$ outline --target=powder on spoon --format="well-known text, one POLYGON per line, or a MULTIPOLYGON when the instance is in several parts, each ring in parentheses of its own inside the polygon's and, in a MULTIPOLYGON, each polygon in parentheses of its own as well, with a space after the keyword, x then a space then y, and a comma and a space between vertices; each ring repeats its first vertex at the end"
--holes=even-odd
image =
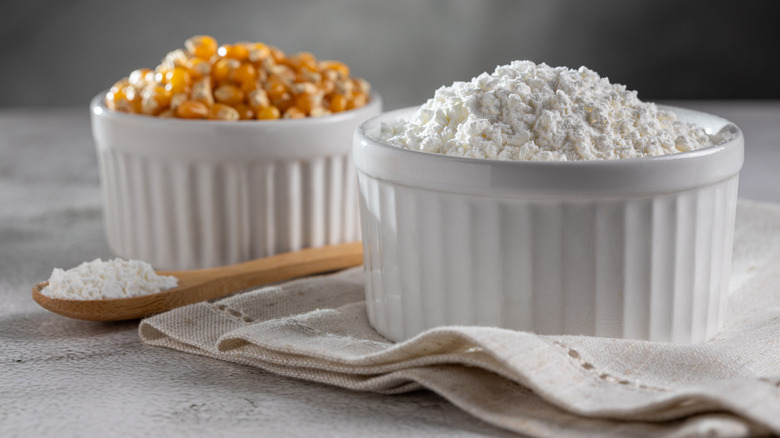
POLYGON ((177 286, 178 282, 177 278, 172 276, 160 276, 155 272, 150 264, 137 260, 125 260, 117 258, 107 261, 96 259, 90 262, 85 262, 72 269, 66 270, 55 268, 52 273, 47 286, 41 290, 41 294, 53 298, 77 300, 91 300, 132 297, 156 293, 177 286))

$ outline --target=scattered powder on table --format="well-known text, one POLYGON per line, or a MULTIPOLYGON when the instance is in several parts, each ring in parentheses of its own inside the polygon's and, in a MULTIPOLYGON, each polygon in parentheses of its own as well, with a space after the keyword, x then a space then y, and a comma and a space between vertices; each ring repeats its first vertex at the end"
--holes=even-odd
POLYGON ((124 260, 118 258, 108 261, 97 259, 90 262, 85 262, 74 268, 67 270, 55 268, 48 282, 48 286, 41 290, 41 294, 54 298, 81 300, 88 300, 131 297, 150 294, 177 286, 178 280, 172 276, 161 276, 155 273, 150 264, 137 260, 124 260))
POLYGON ((624 85, 610 83, 608 79, 585 67, 574 70, 564 67, 552 67, 527 61, 514 61, 508 65, 500 66, 491 74, 484 73, 467 82, 456 82, 448 87, 441 87, 410 119, 382 125, 378 139, 407 149, 458 156, 507 160, 583 160, 628 158, 663 155, 712 146, 712 140, 702 128, 678 120, 674 113, 657 109, 656 104, 639 101, 636 91, 628 91, 624 85))

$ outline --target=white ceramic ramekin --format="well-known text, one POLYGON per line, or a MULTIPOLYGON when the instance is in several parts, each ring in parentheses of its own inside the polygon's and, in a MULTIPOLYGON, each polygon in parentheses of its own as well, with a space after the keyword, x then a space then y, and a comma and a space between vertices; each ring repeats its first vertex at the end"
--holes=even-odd
POLYGON ((411 116, 414 108, 387 113, 363 124, 355 133, 353 155, 358 172, 369 322, 380 334, 394 341, 405 340, 429 328, 446 325, 486 325, 546 334, 586 335, 686 343, 704 342, 719 330, 727 297, 739 172, 742 165, 744 144, 741 131, 727 120, 700 112, 668 107, 682 119, 700 125, 710 133, 729 133, 732 138, 708 149, 658 157, 603 161, 559 162, 500 161, 462 158, 405 150, 373 140, 380 123, 411 116))
POLYGON ((92 126, 99 162, 106 232, 110 248, 121 257, 147 261, 159 269, 190 269, 230 264, 287 251, 360 240, 360 232, 356 180, 351 158, 352 135, 359 124, 381 112, 381 97, 374 93, 369 104, 358 109, 320 118, 268 121, 200 121, 158 118, 114 112, 105 107, 102 92, 91 101, 92 126))

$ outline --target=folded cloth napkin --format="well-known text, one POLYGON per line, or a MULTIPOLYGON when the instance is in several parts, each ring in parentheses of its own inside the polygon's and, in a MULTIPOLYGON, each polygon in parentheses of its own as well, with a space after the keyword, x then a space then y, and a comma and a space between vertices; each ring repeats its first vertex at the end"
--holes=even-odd
POLYGON ((725 327, 715 339, 699 345, 680 345, 580 336, 545 336, 487 327, 452 326, 429 330, 406 342, 394 344, 376 333, 366 319, 361 268, 352 269, 328 276, 312 277, 238 294, 221 300, 191 305, 143 320, 139 330, 143 342, 260 368, 276 374, 358 390, 394 394, 425 388, 434 391, 469 413, 499 427, 533 436, 751 436, 780 433, 780 205, 741 201, 738 210, 729 307, 725 327))

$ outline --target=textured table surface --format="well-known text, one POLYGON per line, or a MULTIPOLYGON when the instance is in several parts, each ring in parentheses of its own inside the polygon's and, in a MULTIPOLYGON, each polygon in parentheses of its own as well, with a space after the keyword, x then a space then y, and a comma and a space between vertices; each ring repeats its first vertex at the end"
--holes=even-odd
MULTIPOLYGON (((434 394, 424 391, 394 397, 356 392, 284 378, 255 369, 140 344, 136 322, 104 324, 71 320, 45 311, 32 301, 29 293, 33 284, 47 279, 54 267, 69 268, 89 259, 113 257, 104 239, 97 167, 86 108, 50 110, 0 110, 0 300, 0 436, 161 436, 359 436, 394 437, 515 436, 472 418, 434 394)), ((780 203, 780 102, 695 102, 676 103, 717 114, 736 122, 746 135, 746 159, 740 181, 740 197, 780 203)))

